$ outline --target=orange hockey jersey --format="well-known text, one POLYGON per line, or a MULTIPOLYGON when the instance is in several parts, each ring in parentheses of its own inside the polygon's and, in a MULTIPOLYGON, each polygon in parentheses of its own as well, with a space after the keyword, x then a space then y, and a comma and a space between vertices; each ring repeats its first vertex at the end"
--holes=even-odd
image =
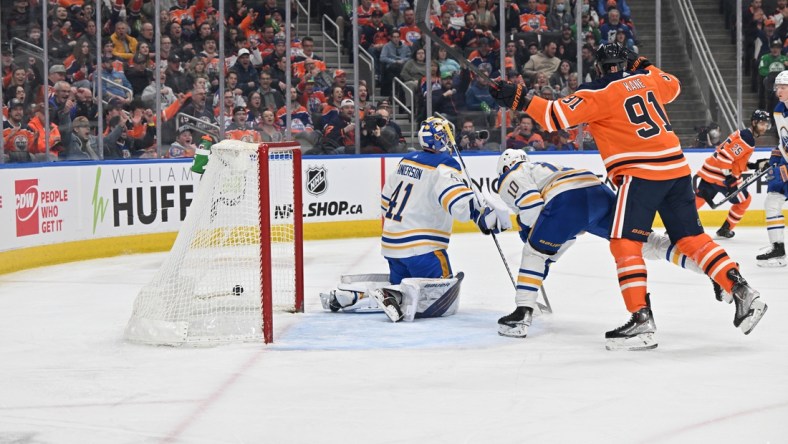
POLYGON ((755 139, 750 129, 743 130, 739 130, 730 135, 725 141, 718 146, 714 154, 705 160, 704 164, 698 172, 698 176, 707 182, 724 186, 725 176, 731 175, 739 179, 742 173, 748 169, 747 164, 754 150, 755 144, 755 139))
POLYGON ((616 183, 625 175, 652 180, 668 180, 692 174, 677 138, 673 131, 662 104, 671 103, 680 93, 680 83, 676 77, 651 66, 644 70, 610 74, 593 82, 583 84, 576 93, 558 100, 547 100, 536 96, 532 100, 526 112, 547 131, 551 132, 586 123, 597 144, 609 177, 616 183))
POLYGON ((260 134, 257 130, 251 129, 245 130, 239 129, 234 130, 226 131, 225 135, 227 139, 238 140, 253 143, 262 143, 262 138, 260 134))

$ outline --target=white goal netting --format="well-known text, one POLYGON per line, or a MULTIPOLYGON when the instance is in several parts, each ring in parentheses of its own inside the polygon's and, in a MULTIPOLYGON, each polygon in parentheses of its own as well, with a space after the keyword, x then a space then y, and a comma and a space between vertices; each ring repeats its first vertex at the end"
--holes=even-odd
POLYGON ((170 253, 150 283, 141 290, 134 304, 133 312, 126 329, 126 338, 133 342, 174 345, 185 344, 203 344, 262 340, 265 324, 271 322, 264 309, 268 300, 274 309, 294 311, 297 307, 297 259, 299 238, 296 233, 295 182, 300 175, 293 172, 301 165, 293 161, 298 147, 295 143, 289 148, 259 151, 258 144, 227 140, 213 145, 207 169, 200 182, 197 193, 170 253), (270 198, 270 204, 260 211, 266 196, 260 194, 261 183, 270 198), (265 254, 269 245, 271 261, 261 259, 261 250, 265 254), (261 174, 258 161, 259 152, 266 163, 261 174), (271 295, 266 294, 265 280, 270 280, 271 295), (261 235, 261 226, 270 228, 261 235))

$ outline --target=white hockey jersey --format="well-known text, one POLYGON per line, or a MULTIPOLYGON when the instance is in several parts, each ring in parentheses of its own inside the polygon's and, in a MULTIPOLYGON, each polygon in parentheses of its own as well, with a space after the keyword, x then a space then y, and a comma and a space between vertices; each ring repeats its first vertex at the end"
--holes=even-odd
POLYGON ((517 164, 499 178, 498 185, 498 193, 504 201, 517 216, 520 224, 529 227, 533 227, 544 205, 557 195, 567 190, 584 188, 598 185, 602 183, 598 177, 590 171, 571 168, 545 162, 522 162, 517 164))
POLYGON ((788 161, 788 108, 783 102, 778 102, 773 113, 776 128, 779 139, 777 149, 780 154, 787 163, 788 161))
POLYGON ((382 253, 384 257, 403 258, 419 255, 447 248, 449 243, 453 220, 468 221, 471 217, 470 213, 473 194, 461 177, 460 167, 456 160, 446 153, 434 153, 424 151, 407 154, 399 163, 396 169, 387 179, 382 192, 381 207, 384 219, 382 239, 382 253))

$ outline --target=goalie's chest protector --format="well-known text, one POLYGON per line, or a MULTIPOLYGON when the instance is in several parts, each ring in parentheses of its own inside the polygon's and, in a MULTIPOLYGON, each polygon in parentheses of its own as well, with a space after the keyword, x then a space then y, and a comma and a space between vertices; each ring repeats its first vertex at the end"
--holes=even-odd
POLYGON ((458 163, 449 154, 419 152, 406 155, 386 180, 381 197, 381 208, 384 220, 382 239, 382 252, 385 257, 400 258, 423 254, 448 247, 454 217, 464 221, 469 219, 469 202, 472 197, 472 192, 462 181, 458 163))

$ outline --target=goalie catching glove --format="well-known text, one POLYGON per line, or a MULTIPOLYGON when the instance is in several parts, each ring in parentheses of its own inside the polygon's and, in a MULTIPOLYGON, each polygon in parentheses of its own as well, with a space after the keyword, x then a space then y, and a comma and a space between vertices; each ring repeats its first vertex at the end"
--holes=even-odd
POLYGON ((526 94, 526 88, 524 84, 516 84, 512 82, 501 80, 496 80, 490 84, 489 91, 492 96, 500 106, 518 111, 524 111, 528 107, 530 100, 526 94))

